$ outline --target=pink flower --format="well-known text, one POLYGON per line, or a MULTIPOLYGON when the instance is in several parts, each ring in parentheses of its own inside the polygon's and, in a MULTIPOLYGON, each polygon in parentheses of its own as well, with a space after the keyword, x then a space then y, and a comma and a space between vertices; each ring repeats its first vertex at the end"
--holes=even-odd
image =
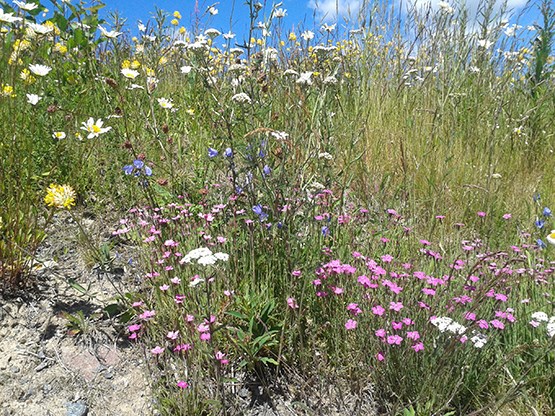
POLYGON ((165 349, 165 348, 158 346, 157 346, 151 350, 151 353, 154 355, 159 355, 163 353, 165 349))
POLYGON ((348 304, 346 309, 352 314, 355 316, 356 316, 362 313, 362 310, 357 306, 359 305, 355 303, 351 303, 349 304, 348 304))
POLYGON ((179 277, 175 277, 171 279, 171 283, 177 285, 179 285, 181 283, 181 279, 179 277))
POLYGON ((378 352, 376 355, 376 359, 381 362, 385 360, 385 357, 383 353, 382 352, 378 352))
POLYGON ((390 302, 390 310, 394 310, 394 311, 398 312, 404 307, 402 303, 403 302, 390 302))
POLYGON ((478 326, 483 329, 488 329, 489 327, 489 325, 487 321, 483 320, 478 320, 480 321, 477 321, 478 326))
POLYGON ((477 216, 482 218, 486 216, 487 214, 485 212, 479 211, 478 213, 477 211, 477 216))
POLYGON ((372 312, 374 315, 381 316, 384 314, 385 310, 381 305, 377 305, 373 307, 372 308, 372 312))
POLYGON ((215 354, 215 358, 219 361, 221 365, 225 365, 229 364, 229 360, 225 358, 226 356, 227 355, 220 351, 217 351, 215 354))
POLYGON ((168 339, 175 340, 177 339, 179 335, 179 331, 177 330, 175 331, 169 331, 166 336, 168 339))
POLYGON ((385 329, 381 328, 375 331, 375 335, 380 338, 384 338, 386 336, 386 332, 385 329))
POLYGON ((292 273, 291 272, 292 276, 296 277, 300 277, 302 273, 300 270, 295 270, 292 273))
POLYGON ((140 307, 144 305, 144 302, 142 301, 135 301, 137 302, 133 302, 132 307, 140 307))
POLYGON ((147 320, 155 316, 155 310, 147 310, 140 314, 139 317, 140 319, 147 320))
POLYGON ((410 326, 408 325, 413 325, 414 323, 415 322, 411 320, 413 319, 407 318, 403 318, 402 321, 405 325, 410 326))
POLYGON ((400 345, 403 339, 403 338, 398 335, 391 335, 387 337, 387 343, 391 345, 400 345))
POLYGON ((387 254, 382 256, 381 255, 381 260, 385 263, 391 263, 393 259, 393 257, 391 255, 387 254))
POLYGON ((192 349, 192 346, 189 344, 179 344, 174 347, 173 352, 188 351, 192 349))
POLYGON ((293 297, 289 297, 287 300, 287 305, 292 309, 298 309, 299 307, 296 301, 293 297))
POLYGON ((403 323, 401 322, 397 322, 393 321, 391 324, 393 329, 395 330, 399 330, 402 329, 403 325, 403 323))
POLYGON ((177 384, 178 387, 182 389, 187 389, 189 386, 187 382, 183 381, 178 381, 177 384))
POLYGON ((427 295, 434 296, 436 294, 436 290, 432 288, 423 288, 421 291, 425 294, 427 295))
POLYGON ((170 287, 169 285, 165 284, 163 285, 158 288, 162 291, 167 291, 170 287))
POLYGON ((537 328, 540 324, 540 322, 533 320, 532 319, 529 323, 532 327, 537 328))
POLYGON ((504 220, 508 220, 512 218, 512 215, 509 213, 507 213, 502 216, 502 217, 504 220))
POLYGON ((500 321, 496 319, 493 320, 489 322, 493 327, 497 329, 502 330, 505 328, 505 325, 500 321))
POLYGON ((424 344, 421 342, 414 345, 410 347, 416 352, 424 350, 424 344))
POLYGON ((408 333, 407 331, 406 337, 415 341, 419 339, 420 339, 420 335, 418 331, 409 331, 408 333))
POLYGON ((135 332, 140 330, 142 326, 141 324, 133 324, 127 327, 130 332, 135 332))
POLYGON ((344 290, 343 288, 337 287, 332 287, 332 290, 334 294, 339 295, 343 294, 344 290))
POLYGON ((466 320, 470 320, 472 321, 476 320, 476 314, 472 312, 466 312, 465 314, 465 318, 466 320))
POLYGON ((350 319, 345 323, 345 327, 347 330, 351 330, 356 329, 357 325, 357 321, 350 319))

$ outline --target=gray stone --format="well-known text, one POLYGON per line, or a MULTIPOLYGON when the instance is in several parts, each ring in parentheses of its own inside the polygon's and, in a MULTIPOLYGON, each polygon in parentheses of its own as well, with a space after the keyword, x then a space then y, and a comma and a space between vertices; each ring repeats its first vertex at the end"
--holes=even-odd
POLYGON ((73 403, 69 402, 64 405, 67 409, 67 411, 66 416, 86 416, 88 413, 88 409, 87 405, 83 402, 77 402, 73 403))

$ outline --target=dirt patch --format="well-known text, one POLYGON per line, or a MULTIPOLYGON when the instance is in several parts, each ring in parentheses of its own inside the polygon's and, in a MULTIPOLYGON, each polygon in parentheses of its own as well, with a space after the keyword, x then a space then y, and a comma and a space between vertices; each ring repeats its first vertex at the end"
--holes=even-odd
MULTIPOLYGON (((49 236, 38 253, 34 276, 37 287, 22 297, 0 300, 0 415, 34 416, 53 415, 79 416, 84 415, 150 415, 154 413, 147 372, 142 353, 139 348, 127 342, 120 325, 102 315, 102 308, 117 295, 133 289, 139 273, 134 269, 130 248, 113 247, 115 255, 113 269, 117 273, 101 273, 84 264, 85 253, 79 249, 79 233, 77 225, 63 213, 55 217, 49 236), (80 317, 82 323, 69 328, 67 314, 80 317), (74 282, 88 289, 89 296, 83 295, 69 283, 74 282)), ((97 221, 83 220, 91 235, 95 235, 97 221)), ((112 237, 109 231, 98 234, 107 241, 112 237)))

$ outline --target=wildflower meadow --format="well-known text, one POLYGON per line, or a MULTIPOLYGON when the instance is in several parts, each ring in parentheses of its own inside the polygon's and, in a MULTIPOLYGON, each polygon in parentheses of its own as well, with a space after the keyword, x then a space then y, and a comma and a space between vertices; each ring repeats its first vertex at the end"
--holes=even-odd
POLYGON ((130 248, 137 286, 113 293, 102 314, 119 332, 119 342, 145 360, 156 415, 246 415, 263 400, 279 415, 347 414, 372 415, 552 415, 555 410, 555 227, 552 210, 555 205, 555 8, 550 0, 529 2, 519 13, 493 0, 484 0, 472 14, 462 2, 409 3, 360 1, 350 17, 310 25, 286 26, 287 2, 239 1, 234 6, 249 21, 243 34, 212 25, 219 4, 179 2, 179 10, 154 10, 137 24, 116 13, 105 15, 100 1, 0 1, 0 289, 4 298, 36 296, 36 254, 62 218, 77 226, 66 236, 89 267, 109 273, 117 253, 130 248), (330 402, 349 402, 349 410, 332 411, 330 402), (253 394, 250 404, 240 399, 246 389, 253 394), (103 231, 97 234, 85 225, 92 221, 103 231), (280 410, 274 405, 280 397, 287 405, 280 410))

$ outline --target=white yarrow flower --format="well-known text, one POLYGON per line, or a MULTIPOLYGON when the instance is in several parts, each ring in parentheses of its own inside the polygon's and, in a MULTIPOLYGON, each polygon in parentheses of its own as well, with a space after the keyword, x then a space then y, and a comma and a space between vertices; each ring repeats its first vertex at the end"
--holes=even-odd
POLYGON ((237 94, 236 94, 230 99, 234 102, 242 104, 250 104, 252 101, 250 97, 245 93, 239 93, 237 94))
POLYGON ((531 315, 532 319, 533 319, 539 322, 548 322, 549 318, 547 314, 545 312, 539 311, 537 312, 535 312, 531 315))
POLYGON ((304 85, 312 85, 313 83, 312 79, 311 78, 313 74, 313 72, 312 72, 308 71, 310 72, 305 72, 301 73, 299 77, 296 81, 297 84, 304 85))

